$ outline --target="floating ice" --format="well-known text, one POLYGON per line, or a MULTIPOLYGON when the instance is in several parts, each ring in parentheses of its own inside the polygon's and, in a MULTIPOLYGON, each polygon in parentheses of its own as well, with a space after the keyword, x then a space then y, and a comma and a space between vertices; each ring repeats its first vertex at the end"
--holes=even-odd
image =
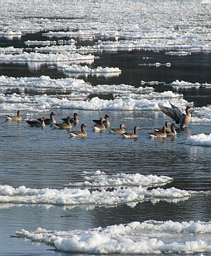
POLYGON ((94 75, 98 74, 102 75, 106 74, 115 75, 119 75, 121 74, 121 70, 117 67, 113 68, 112 67, 108 67, 102 68, 104 67, 98 67, 94 69, 89 68, 87 65, 83 66, 74 64, 74 65, 69 66, 61 65, 57 65, 58 68, 63 70, 64 73, 80 73, 88 75, 94 75))
POLYGON ((25 52, 22 54, 1 54, 0 57, 0 62, 5 63, 19 63, 38 62, 43 62, 48 63, 48 62, 52 63, 63 62, 71 62, 82 63, 87 61, 91 61, 94 62, 94 56, 90 54, 88 55, 83 55, 76 53, 73 54, 66 52, 54 54, 49 54, 35 53, 31 52, 29 53, 25 52))
POLYGON ((17 188, 7 185, 0 185, 0 203, 29 204, 45 204, 69 206, 87 205, 100 206, 108 206, 112 207, 118 204, 129 204, 133 203, 133 207, 139 202, 149 201, 150 200, 154 203, 162 200, 177 203, 178 201, 185 200, 196 194, 201 192, 182 190, 174 188, 174 187, 166 189, 160 188, 154 188, 150 190, 146 189, 149 187, 154 187, 168 183, 172 181, 171 178, 164 176, 149 175, 145 177, 139 174, 119 174, 108 177, 103 173, 96 171, 97 177, 94 182, 92 174, 90 178, 87 172, 84 183, 77 183, 75 188, 53 189, 46 188, 40 189, 33 189, 22 186, 17 188), (88 187, 98 187, 101 189, 93 190, 89 190, 88 187), (77 187, 83 185, 88 186, 83 188, 77 188, 77 187), (107 189, 107 187, 112 187, 113 189, 107 189), (106 182, 105 178, 109 179, 106 182))
POLYGON ((211 133, 207 135, 203 133, 202 134, 192 135, 191 136, 187 138, 186 143, 187 144, 197 146, 211 146, 211 133))
POLYGON ((187 82, 182 80, 182 81, 177 80, 169 84, 175 89, 178 90, 182 88, 185 89, 183 88, 187 89, 191 89, 193 88, 198 89, 202 86, 201 84, 197 82, 195 83, 187 82))
POLYGON ((128 254, 132 255, 143 254, 186 254, 209 253, 211 252, 211 241, 210 237, 211 233, 211 222, 194 221, 184 222, 162 221, 158 221, 148 220, 150 221, 138 222, 132 222, 125 225, 124 224, 108 226, 104 228, 100 227, 92 229, 84 230, 56 231, 43 229, 39 227, 33 232, 22 229, 22 230, 16 232, 16 236, 29 239, 29 240, 49 244, 55 247, 56 250, 73 253, 118 254, 128 254))
POLYGON ((97 171, 92 173, 88 172, 83 172, 84 180, 83 182, 74 183, 70 183, 66 186, 76 187, 80 186, 93 187, 107 187, 132 186, 136 186, 151 187, 162 185, 164 185, 172 181, 173 179, 167 176, 147 175, 149 176, 142 175, 138 173, 134 174, 130 174, 120 173, 112 175, 108 175, 104 172, 103 172, 99 170, 97 171))
MULTIPOLYGON (((0 4, 0 14, 2 22, 0 26, 1 36, 10 37, 20 36, 27 33, 43 31, 47 31, 50 38, 55 37, 69 39, 75 38, 93 41, 109 39, 117 43, 113 45, 114 50, 122 48, 129 50, 135 46, 140 49, 165 50, 168 52, 179 52, 211 51, 210 26, 209 22, 211 14, 210 1, 206 0, 198 1, 199 0, 176 2, 176 4, 171 1, 155 1, 151 2, 141 1, 129 1, 124 0, 120 2, 117 0, 107 1, 85 1, 82 6, 80 1, 75 0, 69 1, 64 0, 54 3, 46 1, 42 1, 42 9, 39 4, 35 6, 30 0, 22 2, 12 1, 0 4), (198 18, 200 13, 200 19, 198 18)), ((107 47, 112 49, 112 43, 107 47)))

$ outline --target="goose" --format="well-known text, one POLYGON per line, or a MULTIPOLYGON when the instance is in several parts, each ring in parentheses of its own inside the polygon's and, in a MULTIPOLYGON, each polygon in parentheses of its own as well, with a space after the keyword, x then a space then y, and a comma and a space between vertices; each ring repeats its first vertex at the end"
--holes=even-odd
POLYGON ((105 118, 101 117, 100 120, 100 124, 93 125, 92 127, 95 132, 102 132, 106 130, 106 126, 104 124, 105 118))
POLYGON ((138 126, 135 126, 134 129, 134 133, 124 133, 122 134, 124 138, 137 138, 138 137, 137 130, 138 130, 142 129, 138 126))
POLYGON ((42 118, 39 119, 41 120, 26 120, 27 123, 32 127, 41 127, 43 130, 45 127, 45 122, 46 118, 44 117, 42 118))
MULTIPOLYGON (((76 113, 75 114, 74 112, 73 118, 70 119, 70 123, 74 123, 74 125, 78 124, 79 123, 79 119, 76 117, 80 115, 76 113)), ((67 123, 67 118, 63 118, 62 120, 67 123)))
POLYGON ((176 127, 178 126, 174 123, 172 123, 171 126, 171 130, 167 132, 167 136, 168 136, 176 137, 177 135, 177 131, 176 133, 175 127, 176 127))
POLYGON ((82 124, 81 127, 81 131, 73 131, 69 133, 71 137, 76 138, 83 138, 87 137, 87 132, 85 131, 85 127, 87 127, 87 125, 86 124, 82 124))
POLYGON ((5 115, 7 116, 5 116, 7 121, 16 121, 20 122, 22 119, 21 115, 20 114, 24 112, 22 110, 18 110, 17 112, 17 116, 5 115))
POLYGON ((110 133, 115 134, 121 134, 125 133, 125 129, 123 128, 127 126, 124 124, 120 124, 120 128, 114 128, 109 130, 110 133))
POLYGON ((162 112, 173 119, 174 121, 175 119, 176 124, 180 124, 180 128, 182 129, 186 128, 189 123, 191 119, 191 115, 189 111, 191 107, 189 106, 186 107, 186 112, 185 114, 177 107, 170 103, 171 104, 171 108, 163 106, 159 104, 159 106, 162 112))
POLYGON ((162 131, 159 131, 151 133, 148 134, 150 138, 166 138, 167 136, 166 130, 166 126, 163 126, 162 131))
MULTIPOLYGON (((55 121, 54 116, 57 114, 53 112, 50 113, 50 118, 46 118, 44 121, 46 125, 51 125, 51 126, 56 123, 56 119, 55 121)), ((37 120, 41 121, 41 118, 37 119, 37 120)))
MULTIPOLYGON (((104 118, 105 119, 104 124, 106 127, 107 128, 111 127, 110 126, 110 123, 108 119, 110 116, 106 114, 104 118)), ((102 124, 101 123, 101 121, 99 120, 93 120, 93 122, 94 122, 98 125, 102 124)))
MULTIPOLYGON (((169 122, 167 121, 165 122, 166 132, 170 132, 171 131, 169 127, 167 126, 172 123, 169 122)), ((154 128, 155 132, 162 131, 163 127, 161 128, 154 128)))
POLYGON ((68 117, 67 119, 67 123, 57 123, 53 124, 54 128, 63 129, 71 129, 72 127, 71 123, 70 122, 71 117, 68 117))

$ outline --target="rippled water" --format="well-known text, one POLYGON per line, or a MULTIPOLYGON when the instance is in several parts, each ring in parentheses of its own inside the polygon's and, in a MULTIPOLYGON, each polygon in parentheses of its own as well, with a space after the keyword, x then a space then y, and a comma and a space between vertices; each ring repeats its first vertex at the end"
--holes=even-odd
MULTIPOLYGON (((39 128, 31 128, 24 120, 20 123, 14 122, 5 122, 5 118, 1 115, 0 122, 0 136, 1 140, 0 155, 0 175, 1 185, 10 185, 14 187, 24 186, 30 188, 47 188, 62 189, 65 184, 83 181, 81 174, 84 170, 90 172, 100 170, 109 175, 117 173, 127 173, 132 174, 139 173, 143 175, 165 175, 174 179, 172 183, 165 185, 164 188, 173 187, 186 190, 203 191, 210 190, 211 147, 191 146, 186 144, 186 140, 191 134, 208 133, 210 129, 210 123, 191 123, 187 130, 178 132, 177 138, 155 139, 149 139, 147 134, 152 131, 154 127, 162 127, 166 119, 161 112, 143 111, 86 111, 78 110, 80 121, 88 125, 87 131, 88 137, 84 139, 71 139, 66 130, 56 130, 48 126, 43 131, 39 128), (93 119, 109 114, 112 127, 118 127, 120 123, 124 123, 130 132, 135 125, 139 125, 141 129, 137 140, 127 140, 118 135, 111 135, 107 130, 103 133, 94 133, 91 127, 93 119)), ((1 255, 66 255, 50 250, 47 245, 34 243, 20 239, 9 237, 15 235, 18 229, 34 230, 38 227, 53 230, 69 230, 80 229, 84 230, 101 226, 106 227, 114 224, 129 223, 133 221, 158 220, 188 221, 193 220, 210 221, 211 204, 210 195, 199 194, 186 200, 175 203, 164 201, 156 203, 149 201, 139 203, 134 207, 124 204, 116 205, 112 207, 96 206, 67 206, 4 204, 0 204, 1 247, 1 255)), ((167 83, 177 80, 210 82, 210 55, 194 54, 184 59, 177 57, 173 60, 171 69, 164 67, 158 70, 147 67, 140 70, 137 65, 143 58, 144 52, 133 51, 110 54, 105 52, 94 65, 117 66, 124 72, 119 78, 98 78, 93 77, 83 78, 93 84, 132 84, 140 87, 140 81, 163 81, 167 83)), ((44 74, 57 78, 62 75, 49 69, 47 74, 44 66, 42 70, 29 71, 26 66, 1 65, 0 74, 20 76, 39 76, 44 74)), ((191 90, 182 92, 188 101, 194 101, 195 106, 202 106, 211 103, 211 98, 208 90, 191 90)), ((147 56, 151 56, 154 62, 168 62, 170 58, 163 53, 147 52, 147 56)), ((57 120, 72 114, 73 110, 55 110, 57 120)), ((167 87, 154 85, 156 91, 163 91, 167 87)), ((46 115, 46 113, 39 113, 39 116, 46 115)), ((75 129, 81 127, 76 125, 75 129)))

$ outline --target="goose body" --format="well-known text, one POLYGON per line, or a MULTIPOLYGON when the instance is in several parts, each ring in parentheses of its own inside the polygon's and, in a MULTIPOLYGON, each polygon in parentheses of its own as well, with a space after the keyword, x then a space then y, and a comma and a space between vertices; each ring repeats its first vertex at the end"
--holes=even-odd
POLYGON ((186 128, 189 123, 191 119, 191 113, 189 111, 191 107, 189 106, 186 107, 185 115, 178 107, 177 107, 170 103, 171 104, 171 108, 159 105, 160 108, 163 113, 170 117, 174 120, 175 120, 176 124, 180 124, 180 128, 182 129, 186 128))
POLYGON ((166 138, 167 136, 166 129, 165 125, 162 129, 162 131, 155 132, 151 133, 148 134, 150 138, 166 138))
POLYGON ((16 121, 20 122, 22 119, 21 115, 20 114, 24 112, 20 110, 19 110, 18 109, 17 114, 16 116, 7 115, 5 116, 7 121, 16 121))
POLYGON ((129 139, 137 138, 138 137, 137 130, 138 130, 142 129, 138 126, 135 126, 134 129, 134 133, 124 133, 122 134, 124 138, 131 138, 129 139))
MULTIPOLYGON (((76 113, 75 114, 74 112, 73 118, 70 119, 70 123, 73 123, 75 125, 79 123, 79 119, 76 117, 80 115, 76 113)), ((67 118, 63 118, 62 120, 67 123, 67 118)))
POLYGON ((74 131, 70 132, 70 136, 74 138, 83 138, 87 137, 87 134, 85 130, 85 127, 87 127, 87 125, 83 124, 81 126, 81 131, 74 131))
MULTIPOLYGON (((53 112, 50 113, 50 118, 46 118, 44 121, 46 125, 51 125, 51 126, 56 123, 56 119, 55 121, 54 116, 57 114, 53 112)), ((38 118, 40 119, 36 119, 39 120, 41 123, 41 118, 38 118)))
POLYGON ((26 120, 27 123, 32 127, 41 127, 43 130, 45 127, 45 119, 47 118, 44 117, 39 120, 41 121, 37 120, 26 120))
MULTIPOLYGON (((110 116, 106 114, 104 118, 105 120, 103 122, 106 128, 109 128, 110 127, 110 123, 108 119, 110 116)), ((93 123, 94 121, 97 125, 101 125, 101 121, 99 120, 93 120, 93 123)))
POLYGON ((127 127, 123 124, 120 124, 120 128, 114 128, 109 130, 110 133, 115 134, 121 134, 125 133, 125 131, 124 127, 127 127))
POLYGON ((72 124, 70 122, 71 117, 68 117, 67 119, 67 123, 57 123, 53 124, 54 128, 61 129, 71 129, 72 128, 72 124))
POLYGON ((178 126, 174 123, 172 123, 171 126, 171 128, 170 132, 167 132, 167 136, 176 137, 177 135, 177 131, 176 133, 175 127, 176 127, 178 126))
MULTIPOLYGON (((171 131, 169 127, 167 126, 172 123, 169 122, 167 121, 165 122, 166 132, 170 132, 171 131)), ((163 130, 163 126, 162 128, 156 128, 154 129, 156 133, 157 132, 162 131, 163 130)))
POLYGON ((102 132, 106 130, 106 127, 104 123, 105 119, 106 118, 101 117, 100 119, 100 123, 98 126, 97 124, 92 126, 93 130, 96 132, 102 132))

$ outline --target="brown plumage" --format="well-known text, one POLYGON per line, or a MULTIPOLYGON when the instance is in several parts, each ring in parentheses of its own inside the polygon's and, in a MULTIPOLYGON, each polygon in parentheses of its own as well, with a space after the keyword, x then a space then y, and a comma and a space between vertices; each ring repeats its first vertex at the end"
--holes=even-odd
POLYGON ((101 117, 100 119, 100 123, 98 126, 97 124, 92 126, 93 130, 96 132, 102 132, 106 130, 106 126, 104 124, 105 118, 101 117))
MULTIPOLYGON (((51 126, 56 123, 56 119, 55 121, 54 116, 55 115, 57 114, 53 112, 50 113, 50 118, 46 118, 44 122, 45 122, 46 125, 51 125, 51 126)), ((41 118, 37 119, 37 120, 41 121, 41 118)))
POLYGON ((134 133, 124 133, 122 134, 124 138, 131 138, 129 139, 137 138, 138 137, 137 130, 138 130, 142 129, 138 126, 135 126, 134 129, 134 133))
POLYGON ((167 136, 166 129, 165 125, 162 129, 162 131, 159 131, 151 133, 148 134, 150 138, 166 138, 167 136))
POLYGON ((178 126, 174 123, 172 123, 171 126, 171 130, 167 132, 167 136, 176 137, 177 135, 177 131, 176 133, 175 127, 176 127, 178 126))
POLYGON ((53 124, 54 128, 63 129, 71 129, 72 127, 71 123, 70 122, 71 117, 68 117, 67 119, 67 123, 57 123, 53 124))
POLYGON ((114 128, 109 130, 110 133, 115 134, 121 134, 125 133, 125 131, 124 127, 127 127, 123 124, 120 124, 120 128, 114 128))
POLYGON ((32 127, 41 127, 43 130, 45 127, 45 122, 46 118, 44 117, 39 120, 26 120, 27 123, 32 127))
MULTIPOLYGON (((170 132, 171 131, 169 127, 167 126, 172 123, 169 122, 167 121, 165 122, 166 132, 170 132)), ((154 128, 155 132, 162 131, 163 127, 161 128, 154 128)))
POLYGON ((6 115, 5 118, 6 116, 6 120, 11 121, 16 121, 20 122, 22 119, 21 115, 20 114, 24 112, 20 110, 19 111, 18 109, 17 114, 16 116, 6 115))
MULTIPOLYGON (((104 118, 105 119, 103 123, 104 123, 105 127, 108 128, 110 127, 110 123, 108 119, 110 116, 106 114, 104 118)), ((94 122, 98 125, 102 124, 101 123, 101 121, 99 120, 93 120, 93 122, 94 122)))
MULTIPOLYGON (((76 117, 80 115, 76 113, 75 114, 74 112, 73 118, 70 119, 70 123, 73 123, 75 125, 79 123, 79 119, 76 117)), ((67 123, 67 118, 63 118, 62 120, 67 123)))
POLYGON ((87 134, 85 130, 85 126, 86 127, 88 126, 86 124, 82 124, 81 127, 81 131, 74 131, 70 132, 70 136, 74 138, 83 138, 87 137, 87 134))

